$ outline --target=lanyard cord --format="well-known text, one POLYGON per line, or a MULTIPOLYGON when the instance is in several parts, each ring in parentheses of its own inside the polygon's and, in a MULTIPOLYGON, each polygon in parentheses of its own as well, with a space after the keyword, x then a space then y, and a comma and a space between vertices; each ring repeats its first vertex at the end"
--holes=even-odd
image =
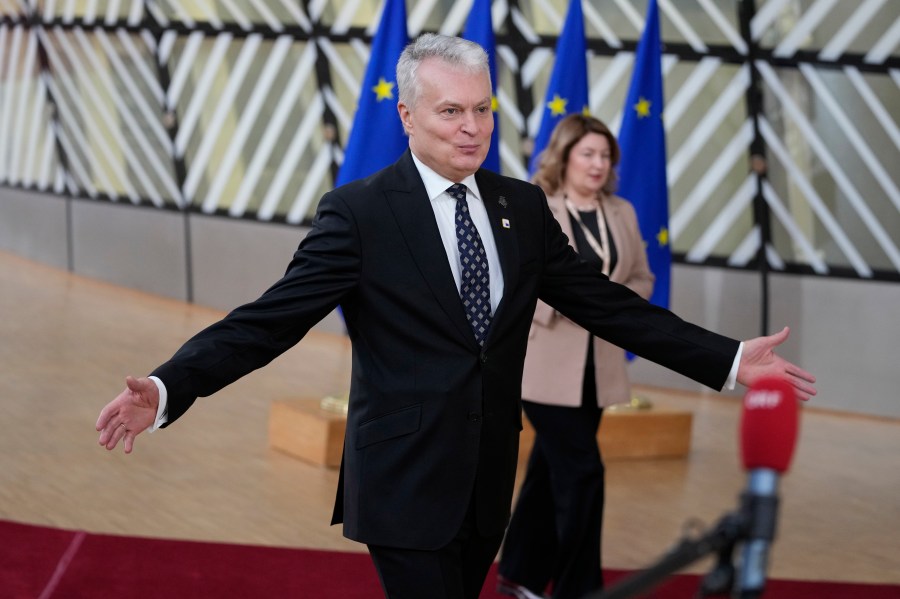
POLYGON ((594 235, 584 223, 579 212, 570 200, 566 197, 564 201, 569 212, 579 225, 589 245, 602 262, 602 273, 609 276, 610 272, 610 255, 608 237, 608 230, 602 205, 598 205, 597 215, 598 227, 602 241, 598 242, 594 235))

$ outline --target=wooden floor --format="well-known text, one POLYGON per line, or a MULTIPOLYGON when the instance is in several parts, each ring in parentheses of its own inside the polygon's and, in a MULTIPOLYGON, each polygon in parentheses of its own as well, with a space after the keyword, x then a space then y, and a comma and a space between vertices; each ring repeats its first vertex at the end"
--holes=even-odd
MULTIPOLYGON (((340 528, 328 526, 337 474, 269 449, 267 419, 273 399, 321 396, 345 392, 349 368, 349 345, 343 337, 316 332, 269 366, 198 404, 171 428, 139 436, 134 454, 110 453, 97 445, 94 424, 101 407, 121 390, 126 374, 143 375, 172 354, 189 335, 222 316, 220 312, 91 281, 0 252, 0 515, 1 519, 108 533, 356 551, 364 547, 341 538, 340 528)), ((803 410, 801 435, 790 473, 782 480, 780 521, 770 574, 780 578, 900 583, 900 422, 824 412, 811 407, 803 410)), ((608 462, 604 548, 605 566, 632 569, 648 565, 678 540, 686 523, 696 518, 708 525, 735 507, 746 477, 739 465, 736 435, 740 406, 738 400, 644 388, 638 390, 656 403, 694 410, 692 449, 688 459, 608 462)), ((693 566, 692 571, 707 571, 706 563, 693 566)))

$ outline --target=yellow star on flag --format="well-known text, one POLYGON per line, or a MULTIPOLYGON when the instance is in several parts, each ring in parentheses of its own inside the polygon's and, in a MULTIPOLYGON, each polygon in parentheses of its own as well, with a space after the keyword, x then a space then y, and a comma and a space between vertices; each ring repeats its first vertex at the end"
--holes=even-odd
POLYGON ((552 116, 561 116, 566 114, 566 108, 567 100, 562 98, 558 94, 554 94, 553 99, 547 103, 547 106, 550 110, 552 116))
POLYGON ((376 100, 378 101, 394 99, 393 92, 394 84, 385 80, 384 78, 379 78, 379 81, 372 89, 376 95, 376 100))
POLYGON ((585 105, 582 110, 582 115, 588 117, 586 116, 591 116, 591 112, 590 111, 589 106, 585 105))
POLYGON ((635 104, 634 108, 638 116, 638 118, 642 118, 650 116, 650 112, 651 102, 645 98, 641 97, 640 98, 637 104, 635 104))
POLYGON ((656 237, 660 247, 664 247, 668 245, 669 237, 668 229, 662 226, 660 230, 656 237))
POLYGON ((492 94, 491 99, 491 108, 492 112, 497 112, 498 108, 498 101, 496 96, 492 94))

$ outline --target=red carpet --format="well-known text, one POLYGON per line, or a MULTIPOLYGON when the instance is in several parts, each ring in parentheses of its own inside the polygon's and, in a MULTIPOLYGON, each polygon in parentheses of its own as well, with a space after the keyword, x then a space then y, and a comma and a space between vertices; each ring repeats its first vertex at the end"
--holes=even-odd
MULTIPOLYGON (((373 565, 366 554, 152 539, 94 534, 0 521, 0 597, 7 599, 71 599, 112 597, 130 599, 216 599, 241 598, 382 599, 373 565)), ((817 582, 785 580, 769 580, 765 595, 766 599, 900 599, 900 586, 817 582)), ((661 598, 691 598, 699 585, 697 576, 677 575, 646 597, 661 598)), ((481 597, 485 599, 496 599, 502 596, 494 592, 496 571, 492 570, 481 597)), ((607 571, 607 581, 613 582, 629 573, 620 571, 607 571)))

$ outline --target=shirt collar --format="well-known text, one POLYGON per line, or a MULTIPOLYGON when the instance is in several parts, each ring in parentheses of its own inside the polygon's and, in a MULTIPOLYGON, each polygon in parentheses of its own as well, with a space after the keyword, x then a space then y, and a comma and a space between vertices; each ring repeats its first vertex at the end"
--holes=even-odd
MULTIPOLYGON (((416 167, 423 181, 430 201, 434 200, 447 190, 454 182, 445 178, 436 172, 417 158, 415 154, 411 152, 412 157, 416 167)), ((466 186, 471 194, 476 198, 481 200, 480 194, 473 174, 466 177, 460 183, 466 186)))

